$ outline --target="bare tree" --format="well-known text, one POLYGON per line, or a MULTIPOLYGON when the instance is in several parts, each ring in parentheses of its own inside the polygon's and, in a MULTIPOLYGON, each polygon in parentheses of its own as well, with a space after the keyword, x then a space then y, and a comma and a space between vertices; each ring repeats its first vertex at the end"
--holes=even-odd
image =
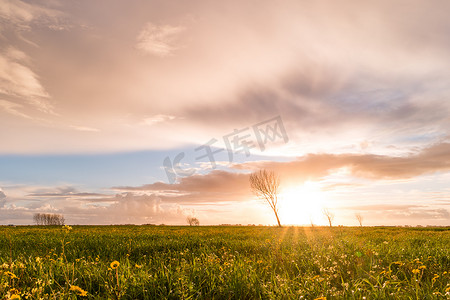
POLYGON ((335 214, 331 212, 326 208, 324 208, 322 212, 323 212, 323 214, 327 219, 329 223, 329 226, 332 227, 332 223, 334 219, 335 214))
POLYGON ((35 213, 33 216, 33 220, 36 225, 42 225, 40 213, 35 213))
POLYGON ((274 213, 277 220, 278 226, 282 227, 278 215, 278 198, 280 182, 278 175, 274 171, 261 170, 258 172, 256 172, 250 175, 250 184, 252 191, 257 197, 266 201, 274 213))
POLYGON ((362 228, 362 226, 363 216, 359 213, 355 213, 355 216, 359 223, 362 228))
POLYGON ((187 217, 187 221, 190 226, 199 226, 200 224, 199 220, 197 218, 193 217, 187 217))
POLYGON ((64 225, 65 223, 65 219, 63 215, 57 214, 39 213, 37 213, 33 215, 33 221, 34 221, 36 225, 64 225))

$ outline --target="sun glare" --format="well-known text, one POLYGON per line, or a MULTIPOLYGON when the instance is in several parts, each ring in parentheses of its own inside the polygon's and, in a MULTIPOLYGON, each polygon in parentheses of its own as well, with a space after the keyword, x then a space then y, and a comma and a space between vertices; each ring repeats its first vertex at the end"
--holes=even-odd
POLYGON ((313 223, 315 224, 322 223, 322 208, 323 210, 326 195, 321 191, 320 186, 317 182, 307 181, 302 185, 284 189, 280 195, 280 206, 279 213, 282 223, 288 225, 305 225, 313 223))

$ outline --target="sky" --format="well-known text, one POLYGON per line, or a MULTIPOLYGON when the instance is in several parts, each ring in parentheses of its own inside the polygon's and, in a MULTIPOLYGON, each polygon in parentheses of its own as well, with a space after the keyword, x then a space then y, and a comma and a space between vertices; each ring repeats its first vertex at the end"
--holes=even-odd
POLYGON ((450 225, 450 36, 449 1, 420 1, 260 1, 117 1, 34 1, 0 0, 0 224, 31 224, 35 213, 63 213, 67 224, 164 224, 185 225, 187 217, 197 217, 202 225, 233 224, 275 225, 276 220, 268 205, 255 197, 250 188, 249 175, 261 169, 273 170, 280 176, 279 213, 282 224, 326 225, 323 208, 333 213, 335 225, 357 226, 356 214, 363 216, 363 225, 450 225))

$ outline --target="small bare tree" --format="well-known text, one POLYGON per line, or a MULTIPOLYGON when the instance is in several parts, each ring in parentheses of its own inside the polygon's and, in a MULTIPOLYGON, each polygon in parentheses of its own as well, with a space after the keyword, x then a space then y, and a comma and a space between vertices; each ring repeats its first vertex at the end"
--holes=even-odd
POLYGON ((362 228, 362 226, 363 216, 359 213, 355 213, 355 216, 359 223, 362 228))
POLYGON ((261 170, 258 172, 256 172, 250 175, 250 184, 252 191, 257 197, 266 201, 274 213, 279 227, 281 227, 281 225, 278 214, 278 198, 280 182, 278 175, 274 171, 261 170))
POLYGON ((322 210, 324 216, 325 216, 329 223, 329 226, 332 227, 332 223, 334 219, 334 213, 330 212, 327 208, 324 208, 323 211, 322 210))
POLYGON ((190 227, 191 226, 199 226, 200 224, 199 220, 197 218, 193 217, 187 217, 187 221, 190 227))

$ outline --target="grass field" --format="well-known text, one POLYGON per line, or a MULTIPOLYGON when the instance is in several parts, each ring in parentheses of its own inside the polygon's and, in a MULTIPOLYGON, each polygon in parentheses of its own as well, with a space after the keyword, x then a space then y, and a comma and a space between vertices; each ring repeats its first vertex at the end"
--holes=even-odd
POLYGON ((116 226, 31 227, 0 227, 0 299, 217 299, 365 299, 450 299, 450 228, 364 228, 240 227, 116 226))

